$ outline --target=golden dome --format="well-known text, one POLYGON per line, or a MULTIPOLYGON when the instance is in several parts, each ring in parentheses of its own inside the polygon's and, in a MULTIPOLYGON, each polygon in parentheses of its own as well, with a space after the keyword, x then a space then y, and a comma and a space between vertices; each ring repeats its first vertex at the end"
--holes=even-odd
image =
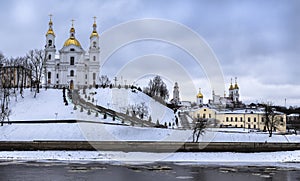
POLYGON ((197 98, 203 98, 203 94, 202 93, 198 93, 197 96, 197 98))
POLYGON ((90 36, 90 38, 95 37, 93 36, 98 37, 99 37, 98 33, 95 31, 93 31, 90 36))
POLYGON ((51 35, 55 36, 54 31, 51 29, 49 29, 46 34, 46 36, 49 34, 53 34, 51 35))
POLYGON ((197 98, 203 98, 203 94, 199 92, 197 95, 197 98))
POLYGON ((235 89, 239 89, 239 88, 238 86, 236 82, 234 88, 235 89))
POLYGON ((231 83, 229 90, 234 90, 234 88, 232 84, 231 83))
POLYGON ((79 42, 76 38, 72 37, 69 38, 69 39, 65 41, 64 46, 74 45, 80 47, 81 47, 80 43, 79 42))

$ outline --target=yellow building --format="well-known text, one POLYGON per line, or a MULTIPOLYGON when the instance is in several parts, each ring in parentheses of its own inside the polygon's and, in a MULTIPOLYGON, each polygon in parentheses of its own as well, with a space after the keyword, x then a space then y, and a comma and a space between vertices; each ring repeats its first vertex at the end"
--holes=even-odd
MULTIPOLYGON (((190 111, 190 115, 193 119, 202 118, 209 118, 216 119, 221 127, 226 127, 243 128, 254 129, 262 131, 266 131, 267 130, 264 122, 265 120, 264 111, 256 109, 255 110, 251 109, 233 110, 234 111, 229 110, 219 111, 207 107, 204 107, 193 110, 190 111)), ((274 131, 285 132, 286 132, 286 115, 282 113, 276 111, 276 115, 275 119, 278 120, 277 127, 274 131)))

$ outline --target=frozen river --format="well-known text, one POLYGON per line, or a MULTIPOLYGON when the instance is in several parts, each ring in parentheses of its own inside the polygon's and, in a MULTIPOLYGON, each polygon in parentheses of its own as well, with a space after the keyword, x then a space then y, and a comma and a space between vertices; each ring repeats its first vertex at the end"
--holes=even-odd
POLYGON ((2 162, 0 165, 0 180, 28 180, 32 181, 37 180, 73 180, 71 181, 81 180, 128 181, 138 180, 148 181, 152 180, 161 181, 187 180, 202 181, 214 180, 231 181, 257 181, 264 180, 293 181, 300 180, 300 170, 293 168, 272 167, 246 166, 232 166, 182 165, 169 164, 165 163, 146 165, 111 165, 99 163, 62 163, 48 162, 44 163, 30 162, 13 162, 15 163, 2 162))

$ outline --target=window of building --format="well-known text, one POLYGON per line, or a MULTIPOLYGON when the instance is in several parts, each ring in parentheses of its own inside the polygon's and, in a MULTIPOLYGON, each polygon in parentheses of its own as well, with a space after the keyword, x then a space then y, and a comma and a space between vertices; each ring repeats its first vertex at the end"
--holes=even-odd
POLYGON ((239 126, 242 128, 243 128, 243 125, 239 126))
POLYGON ((249 130, 251 127, 251 125, 248 125, 249 130))
POLYGON ((261 120, 261 122, 264 122, 264 117, 262 117, 261 120))
POLYGON ((85 79, 87 79, 87 74, 85 74, 85 79))
POLYGON ((209 118, 211 118, 211 114, 209 114, 209 118))
POLYGON ((206 114, 204 112, 203 117, 204 118, 206 118, 206 114))
POLYGON ((206 109, 203 110, 206 111, 206 109))
POLYGON ((52 40, 48 40, 48 46, 52 46, 52 40))
POLYGON ((93 44, 93 47, 96 48, 96 42, 94 40, 93 44))
POLYGON ((240 122, 243 122, 243 118, 241 116, 240 118, 240 122))
POLYGON ((93 80, 96 80, 96 73, 93 73, 93 80))
POLYGON ((233 117, 232 118, 231 116, 230 121, 233 122, 233 117))
POLYGON ((252 121, 251 120, 250 116, 249 118, 248 116, 248 122, 252 121))
POLYGON ((253 125, 253 128, 256 129, 256 125, 253 125))
POLYGON ((74 57, 70 57, 70 65, 74 65, 74 57))
POLYGON ((75 51, 75 49, 73 48, 71 48, 70 51, 75 51))
POLYGON ((56 78, 58 79, 59 78, 59 74, 57 72, 56 78))
POLYGON ((200 114, 197 114, 197 118, 200 118, 200 114))
POLYGON ((226 121, 227 123, 229 119, 227 118, 229 117, 226 117, 226 121))
POLYGON ((254 118, 254 122, 256 122, 256 118, 254 118))
POLYGON ((48 79, 51 79, 51 72, 48 72, 48 79))
POLYGON ((49 54, 48 57, 49 60, 51 60, 51 54, 49 54))
POLYGON ((70 72, 70 76, 73 77, 74 75, 74 70, 71 70, 70 72))
POLYGON ((96 56, 93 56, 93 61, 96 61, 96 56))
POLYGON ((235 116, 235 122, 239 121, 238 120, 237 116, 236 118, 235 116))

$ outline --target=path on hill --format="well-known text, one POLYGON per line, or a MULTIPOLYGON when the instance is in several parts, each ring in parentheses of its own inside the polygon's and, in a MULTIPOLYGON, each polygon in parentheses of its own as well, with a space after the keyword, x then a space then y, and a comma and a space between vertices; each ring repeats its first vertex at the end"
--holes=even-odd
POLYGON ((131 125, 139 125, 147 127, 154 127, 155 125, 154 123, 140 119, 136 117, 132 117, 127 115, 123 113, 120 113, 110 109, 97 105, 95 105, 82 99, 79 94, 78 91, 74 90, 71 95, 71 98, 74 103, 74 104, 78 104, 84 108, 85 109, 90 109, 103 114, 105 113, 109 116, 111 117, 115 117, 115 118, 125 122, 127 121, 131 125))
POLYGON ((179 115, 181 126, 185 129, 191 129, 191 126, 188 120, 187 113, 183 112, 182 111, 179 115))

